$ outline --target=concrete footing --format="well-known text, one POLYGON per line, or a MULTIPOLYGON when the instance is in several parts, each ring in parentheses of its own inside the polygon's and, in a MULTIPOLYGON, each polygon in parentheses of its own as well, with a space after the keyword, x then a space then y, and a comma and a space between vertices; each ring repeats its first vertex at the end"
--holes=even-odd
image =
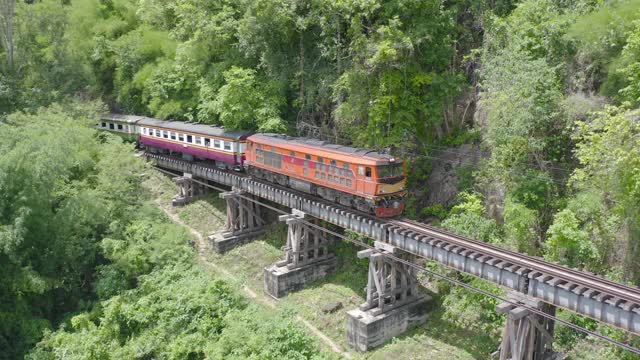
POLYGON ((254 231, 233 234, 235 233, 224 231, 220 231, 208 236, 212 248, 216 253, 221 254, 226 252, 236 247, 249 242, 254 239, 264 234, 266 231, 263 227, 254 231))
POLYGON ((276 299, 282 298, 289 293, 303 289, 308 284, 322 279, 335 270, 337 261, 333 255, 325 259, 315 262, 309 265, 291 269, 283 262, 276 263, 264 268, 264 289, 265 293, 276 299))
POLYGON ((411 328, 425 323, 427 319, 427 314, 432 305, 432 298, 428 295, 424 295, 411 302, 375 316, 375 311, 370 310, 364 311, 357 309, 351 310, 347 312, 347 332, 348 344, 353 348, 359 351, 364 352, 368 351, 383 344, 392 338, 401 334, 411 328))

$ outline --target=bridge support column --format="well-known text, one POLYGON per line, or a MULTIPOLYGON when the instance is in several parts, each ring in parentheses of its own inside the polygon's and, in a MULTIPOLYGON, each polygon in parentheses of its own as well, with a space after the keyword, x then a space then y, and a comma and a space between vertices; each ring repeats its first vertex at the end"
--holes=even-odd
POLYGON ((281 215, 278 220, 285 222, 288 226, 287 242, 284 248, 285 254, 285 259, 264 268, 264 292, 276 299, 286 296, 288 293, 302 289, 307 284, 321 279, 336 269, 336 257, 328 251, 329 241, 323 231, 317 228, 310 226, 304 222, 305 213, 294 209, 292 215, 281 215))
POLYGON ((415 271, 412 267, 393 260, 386 255, 395 252, 395 248, 386 244, 376 242, 376 246, 386 250, 377 250, 369 249, 358 252, 358 258, 369 258, 369 270, 366 302, 358 308, 347 312, 347 335, 349 345, 359 351, 367 351, 382 344, 412 327, 425 323, 430 305, 431 297, 418 291, 418 284, 415 271))
MULTIPOLYGON (((556 358, 557 354, 552 351, 552 346, 554 331, 554 321, 533 312, 529 309, 506 302, 497 306, 497 312, 507 315, 507 319, 500 348, 500 360, 548 360, 556 358)), ((510 300, 526 306, 530 308, 534 308, 551 315, 555 315, 555 307, 536 299, 529 298, 521 294, 511 293, 510 300)))
POLYGON ((214 233, 208 237, 211 242, 214 250, 218 253, 223 253, 230 250, 234 247, 247 242, 264 233, 265 231, 264 226, 265 222, 260 213, 260 209, 259 205, 248 199, 254 196, 235 188, 228 192, 219 193, 220 198, 226 200, 227 210, 227 216, 224 230, 214 233))
POLYGON ((179 192, 172 200, 172 206, 181 206, 191 202, 204 195, 206 195, 207 191, 207 187, 201 184, 194 182, 192 178, 192 175, 188 173, 184 173, 184 176, 176 177, 173 179, 179 187, 179 192))

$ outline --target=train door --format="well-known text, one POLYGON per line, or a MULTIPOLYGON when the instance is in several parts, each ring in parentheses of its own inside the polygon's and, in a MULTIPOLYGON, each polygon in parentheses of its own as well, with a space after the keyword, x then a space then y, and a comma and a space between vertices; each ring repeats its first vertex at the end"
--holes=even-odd
POLYGON ((368 187, 370 186, 372 177, 372 168, 369 166, 359 165, 357 170, 356 179, 357 184, 356 189, 357 193, 364 194, 368 193, 368 187))

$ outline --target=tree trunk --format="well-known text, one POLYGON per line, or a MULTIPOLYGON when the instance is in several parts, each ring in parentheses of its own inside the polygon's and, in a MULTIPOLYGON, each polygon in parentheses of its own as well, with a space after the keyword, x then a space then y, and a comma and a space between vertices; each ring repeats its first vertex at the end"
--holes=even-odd
POLYGON ((14 61, 14 22, 15 8, 16 0, 0 0, 0 23, 1 27, 0 32, 3 47, 7 54, 7 63, 9 71, 13 69, 14 61))
POLYGON ((15 15, 16 4, 16 0, 1 0, 0 7, 0 24, 3 26, 0 30, 2 37, 2 46, 7 54, 7 65, 9 70, 13 69, 14 46, 13 41, 13 19, 15 15))

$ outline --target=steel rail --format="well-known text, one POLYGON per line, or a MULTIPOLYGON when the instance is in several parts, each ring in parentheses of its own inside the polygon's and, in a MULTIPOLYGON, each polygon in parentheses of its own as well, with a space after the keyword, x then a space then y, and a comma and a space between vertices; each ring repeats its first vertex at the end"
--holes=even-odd
MULTIPOLYGON (((392 225, 455 244, 481 254, 489 255, 506 262, 517 265, 552 276, 564 281, 573 283, 597 291, 602 294, 619 298, 629 303, 640 305, 640 289, 628 286, 594 275, 540 259, 496 246, 488 243, 464 237, 454 233, 406 218, 395 220, 381 219, 354 209, 348 208, 323 199, 312 197, 316 201, 344 209, 362 216, 392 225)), ((233 172, 235 176, 249 179, 304 196, 310 195, 289 188, 263 181, 241 173, 233 172)), ((214 169, 220 171, 225 171, 206 164, 199 164, 164 155, 159 156, 186 162, 193 166, 197 166, 214 169)))
MULTIPOLYGON (((592 289, 606 295, 619 298, 628 302, 640 305, 640 289, 628 286, 594 275, 540 259, 496 246, 488 243, 464 237, 454 233, 409 219, 388 220, 375 217, 360 211, 342 206, 323 199, 312 197, 315 201, 342 208, 368 218, 394 225, 404 229, 420 233, 440 240, 449 242, 479 253, 492 256, 500 260, 553 276, 559 279, 592 289)), ((241 173, 233 172, 235 176, 249 179, 304 196, 310 195, 289 188, 263 181, 241 173)), ((191 165, 214 169, 220 171, 225 171, 206 164, 199 164, 164 155, 159 156, 187 162, 191 165)))
POLYGON ((494 245, 460 236, 456 234, 408 219, 388 221, 390 224, 444 241, 452 243, 482 254, 493 256, 503 261, 556 277, 556 278, 595 290, 603 294, 619 298, 626 301, 640 305, 640 289, 628 286, 587 273, 509 250, 498 247, 494 245))
MULTIPOLYGON (((572 323, 568 321, 546 313, 536 308, 523 304, 514 301, 473 286, 463 282, 418 265, 412 262, 385 252, 385 256, 411 267, 419 271, 425 272, 442 279, 450 282, 456 285, 510 304, 515 306, 524 308, 540 316, 550 319, 573 329, 602 340, 636 354, 640 355, 640 350, 626 343, 614 339, 572 323)), ((302 219, 302 221, 309 226, 317 229, 358 246, 376 251, 382 251, 364 242, 359 241, 306 220, 302 219)), ((289 214, 288 212, 250 197, 239 194, 238 196, 256 204, 282 214, 289 214)), ((205 182, 193 179, 194 182, 221 192, 228 191, 205 182)), ((156 166, 155 169, 170 175, 178 175, 174 173, 156 166)))

